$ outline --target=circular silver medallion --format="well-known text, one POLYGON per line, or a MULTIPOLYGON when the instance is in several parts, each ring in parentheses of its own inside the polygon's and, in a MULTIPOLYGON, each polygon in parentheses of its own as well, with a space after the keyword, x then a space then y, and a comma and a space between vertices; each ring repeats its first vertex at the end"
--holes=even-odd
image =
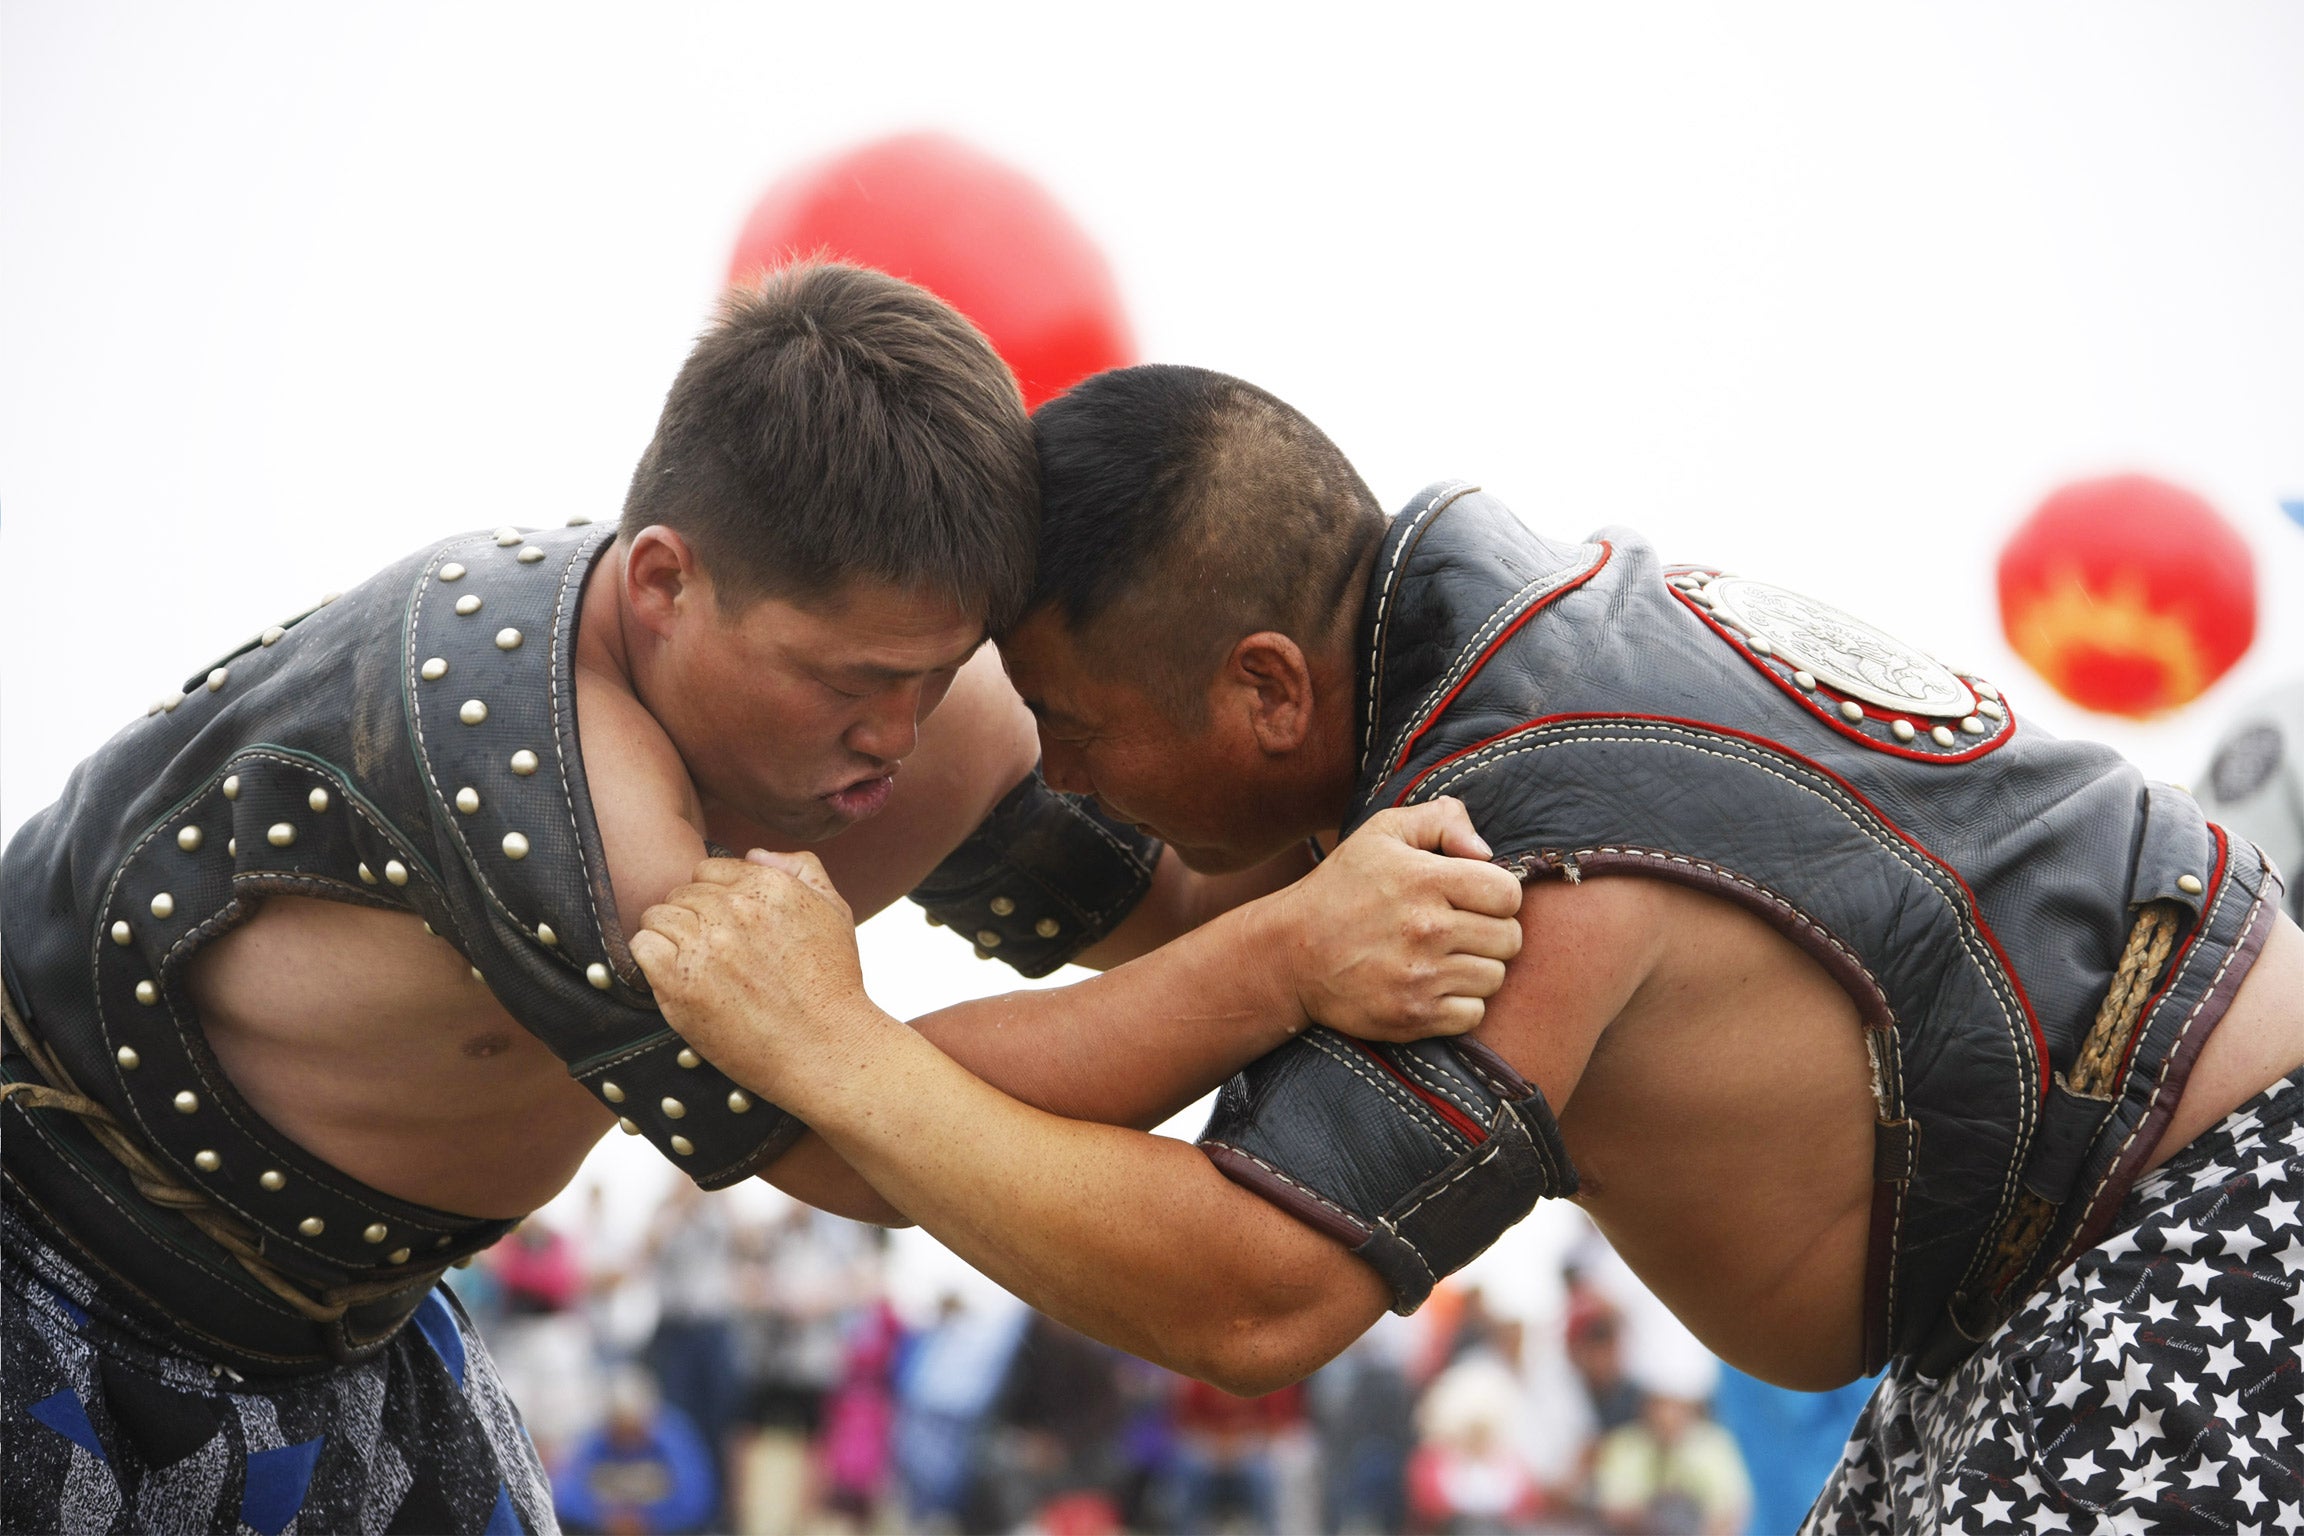
POLYGON ((1722 577, 1706 588, 1716 617, 1765 642, 1786 664, 1813 674, 1820 683, 1840 693, 1886 709, 1937 717, 1963 717, 1976 710, 1977 699, 1969 687, 1943 664, 1878 629, 1830 605, 1764 582, 1738 577, 1722 577))

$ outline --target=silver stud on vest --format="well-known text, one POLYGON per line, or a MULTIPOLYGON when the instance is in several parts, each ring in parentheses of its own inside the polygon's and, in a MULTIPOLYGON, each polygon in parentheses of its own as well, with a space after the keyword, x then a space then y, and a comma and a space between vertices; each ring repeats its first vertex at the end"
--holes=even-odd
POLYGON ((1015 904, 1012 898, 1003 895, 993 897, 988 903, 989 909, 994 916, 1009 916, 1015 911, 1015 904))
POLYGON ((1891 732, 1898 742, 1910 742, 1917 736, 1917 729, 1909 720, 1898 719, 1891 723, 1891 732))
POLYGON ((116 920, 111 926, 109 931, 112 941, 119 946, 128 946, 132 941, 132 930, 125 920, 116 920))
POLYGON ((607 990, 613 985, 613 975, 604 963, 595 961, 587 965, 585 972, 587 980, 595 989, 607 990))
POLYGON ((2005 720, 2005 711, 2003 706, 1987 699, 1979 703, 1978 714, 1997 722, 2005 720))
POLYGON ((458 562, 451 561, 441 567, 438 574, 440 580, 444 582, 453 582, 462 578, 466 571, 466 567, 458 562))
POLYGON ((530 842, 524 834, 515 831, 507 833, 502 840, 502 850, 507 858, 517 861, 525 858, 530 850, 530 842))
POLYGON ((397 860, 387 860, 384 873, 387 882, 395 887, 406 886, 410 874, 404 864, 397 860))
POLYGON ((1859 722, 1865 718, 1865 712, 1862 705, 1853 700, 1843 700, 1839 706, 1839 712, 1844 719, 1852 723, 1859 722))
POLYGON ((2188 895, 2200 895, 2204 889, 2203 883, 2197 876, 2185 874, 2178 877, 2176 884, 2179 890, 2188 895))
POLYGON ((365 885, 374 886, 380 883, 378 878, 364 861, 357 864, 357 872, 360 879, 365 885))
POLYGON ((164 698, 161 705, 162 712, 171 713, 185 701, 186 695, 179 691, 173 691, 164 698))
POLYGON ((512 627, 506 627, 496 632, 495 643, 498 649, 508 652, 518 649, 524 640, 520 629, 512 627))
POLYGON ((298 1222, 298 1231, 303 1235, 309 1237, 318 1237, 325 1232, 325 1222, 318 1216, 309 1216, 298 1222))
POLYGON ((1765 657, 1773 655, 1773 645, 1763 636, 1753 635, 1747 637, 1746 642, 1748 647, 1754 654, 1765 657))
POLYGON ((266 834, 268 843, 275 847, 285 848, 293 845, 297 838, 297 829, 292 823, 280 822, 269 827, 266 834))
POLYGON ((1793 680, 1796 686, 1805 691, 1813 691, 1816 686, 1816 680, 1812 674, 1804 670, 1796 670, 1793 674, 1793 680))
POLYGON ((203 1172, 214 1173, 221 1167, 221 1156, 213 1150, 203 1149, 196 1152, 193 1161, 196 1168, 203 1172))
POLYGON ((308 793, 307 804, 314 813, 324 813, 330 808, 331 798, 327 788, 315 787, 308 793))
POLYGON ((496 529, 495 538, 498 547, 510 547, 522 543, 522 535, 514 528, 508 526, 496 529))
POLYGON ((674 1152, 682 1157, 692 1155, 695 1149, 693 1143, 683 1136, 675 1134, 669 1138, 669 1144, 674 1152))
POLYGON ((469 616, 479 612, 482 606, 482 600, 477 594, 467 593, 456 601, 454 607, 456 613, 462 616, 469 616))
POLYGON ((429 681, 438 681, 448 673, 448 663, 444 658, 433 657, 427 659, 420 668, 420 674, 423 679, 429 681))
POLYGON ((262 631, 259 637, 259 642, 262 647, 269 648, 277 644, 285 636, 285 629, 277 625, 272 625, 262 631))
POLYGON ((460 812, 467 815, 475 814, 480 808, 480 797, 476 789, 466 786, 459 789, 454 796, 454 803, 460 812))
POLYGON ((620 1104, 624 1102, 626 1097, 623 1089, 613 1081, 603 1080, 601 1087, 601 1094, 604 1100, 612 1104, 620 1104))
POLYGON ((181 851, 195 852, 202 846, 204 835, 202 829, 196 825, 187 825, 179 829, 176 840, 181 851))
POLYGON ((133 1070, 139 1067, 141 1063, 140 1054, 132 1047, 123 1045, 115 1053, 118 1064, 125 1070, 133 1070))
POLYGON ((388 1229, 386 1225, 381 1223, 372 1223, 363 1230, 362 1235, 364 1242, 371 1244, 380 1244, 385 1241, 388 1235, 388 1229))
POLYGON ((180 1090, 173 1096, 172 1103, 175 1110, 180 1114, 191 1115, 198 1111, 200 1103, 196 1094, 189 1090, 180 1090))
POLYGON ((1038 936, 1044 939, 1055 938, 1061 930, 1061 925, 1058 920, 1052 917, 1045 917, 1035 922, 1035 931, 1038 936))
POLYGON ((558 947, 558 937, 555 930, 547 923, 539 923, 536 927, 536 936, 539 942, 548 947, 558 947))
POLYGON ((1936 725, 1930 732, 1931 739, 1940 747, 1952 747, 1955 743, 1956 739, 1951 729, 1942 725, 1936 725))
POLYGON ((150 903, 150 911, 155 918, 166 919, 172 916, 174 909, 174 902, 171 894, 164 891, 152 896, 150 903))
POLYGON ((660 1109, 667 1118, 676 1119, 684 1118, 687 1112, 686 1106, 678 1099, 666 1097, 660 1101, 660 1109))
POLYGON ((221 792, 228 801, 236 801, 240 791, 240 778, 235 774, 226 776, 221 785, 221 792))
POLYGON ((402 1247, 393 1251, 387 1258, 387 1262, 393 1265, 400 1265, 408 1263, 412 1255, 412 1250, 406 1247, 402 1247))
POLYGON ((531 545, 520 549, 517 559, 524 564, 533 564, 542 561, 545 557, 545 551, 539 547, 531 545))
POLYGON ((527 749, 522 749, 512 754, 509 765, 514 775, 525 776, 533 775, 539 767, 539 759, 536 753, 527 749))
POLYGON ((730 1113, 741 1114, 747 1113, 752 1106, 752 1100, 742 1090, 733 1090, 727 1095, 726 1104, 730 1113))
POLYGON ((277 1192, 285 1188, 286 1178, 282 1172, 275 1169, 267 1169, 260 1174, 258 1182, 263 1189, 270 1192, 277 1192))
POLYGON ((229 679, 229 668, 220 666, 213 669, 207 674, 206 687, 211 692, 221 691, 229 679))
POLYGON ((1975 715, 1970 715, 1960 720, 1959 727, 1961 731, 1974 735, 1984 735, 1988 729, 1981 718, 1975 715))
POLYGON ((227 851, 228 857, 236 859, 237 853, 237 842, 236 837, 230 837, 227 841, 227 851))
POLYGON ((976 936, 977 944, 982 948, 987 950, 996 949, 1003 942, 1000 934, 994 930, 985 929, 979 931, 976 936))
POLYGON ((148 1006, 156 1004, 159 1000, 159 994, 156 986, 151 980, 142 980, 137 983, 134 990, 134 996, 139 1003, 148 1006))
POLYGON ((480 699, 468 699, 459 709, 459 719, 468 726, 477 726, 483 723, 488 715, 487 705, 480 699))
POLYGON ((676 1055, 675 1059, 678 1066, 685 1069, 694 1069, 701 1065, 701 1059, 692 1049, 683 1047, 676 1055))
POLYGON ((618 1121, 619 1129, 626 1135, 636 1136, 640 1135, 640 1128, 630 1117, 620 1117, 618 1121))

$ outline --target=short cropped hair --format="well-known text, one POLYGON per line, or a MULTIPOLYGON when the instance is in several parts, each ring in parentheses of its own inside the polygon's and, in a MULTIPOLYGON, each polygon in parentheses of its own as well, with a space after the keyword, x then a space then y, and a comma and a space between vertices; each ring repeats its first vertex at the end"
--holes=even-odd
POLYGON ((736 606, 769 595, 804 600, 829 596, 858 577, 941 593, 996 627, 1011 620, 1029 594, 1038 516, 1037 474, 1029 421, 1014 377, 982 334, 953 308, 921 288, 874 271, 826 261, 788 266, 755 287, 731 291, 678 374, 625 500, 620 530, 627 539, 652 524, 674 529, 692 543, 716 586, 736 606))
POLYGON ((1128 666, 1174 718, 1198 720, 1210 678, 1241 637, 1268 629, 1313 649, 1331 637, 1339 617, 1356 610, 1352 581, 1383 536, 1387 520, 1368 487, 1334 443, 1295 408, 1243 380, 1201 368, 1149 364, 1099 374, 1042 406, 1033 419, 1043 482, 1037 577, 1029 612, 1052 608, 1069 631, 1128 666))

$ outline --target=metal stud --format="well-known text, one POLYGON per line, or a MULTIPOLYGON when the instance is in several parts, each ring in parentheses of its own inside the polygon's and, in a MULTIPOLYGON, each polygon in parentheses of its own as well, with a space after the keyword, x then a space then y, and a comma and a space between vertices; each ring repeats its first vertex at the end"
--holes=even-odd
POLYGON ((230 677, 228 668, 220 666, 211 670, 206 676, 206 686, 209 692, 221 691, 230 677))
POLYGON ((530 850, 529 839, 523 834, 515 831, 507 833, 502 840, 502 851, 508 859, 517 861, 525 858, 530 850))
POLYGON ((620 1117, 618 1121, 619 1129, 625 1134, 637 1137, 640 1133, 640 1128, 630 1117, 620 1117))
POLYGON ((132 930, 125 920, 116 920, 110 927, 110 936, 115 945, 126 946, 132 942, 132 930))
POLYGON ((1975 715, 1971 715, 1962 719, 1959 723, 1960 730, 1970 735, 1981 735, 1986 733, 1988 729, 1981 718, 1975 715))
POLYGON ((477 699, 468 699, 459 709, 459 719, 468 726, 478 726, 487 719, 488 709, 484 701, 477 699))
POLYGON ((272 824, 267 831, 267 840, 272 846, 285 848, 293 845, 297 837, 297 830, 293 824, 285 822, 272 824))
POLYGON ((601 1092, 603 1099, 612 1104, 622 1104, 625 1100, 626 1096, 622 1088, 612 1081, 603 1080, 601 1087, 601 1092))
POLYGON ((1999 703, 2003 697, 1995 687, 1979 679, 1970 678, 1968 680, 1973 691, 1983 699, 1999 703))
POLYGON ((695 1149, 693 1143, 687 1138, 677 1134, 669 1137, 669 1144, 675 1153, 682 1156, 692 1155, 695 1149))
POLYGON ((1757 635, 1747 637, 1747 646, 1754 654, 1765 657, 1773 655, 1773 645, 1764 637, 1757 635))
POLYGON ((1839 706, 1839 714, 1846 720, 1852 723, 1862 721, 1865 717, 1864 708, 1854 700, 1843 700, 1839 706))
POLYGON ((440 580, 446 582, 453 582, 462 578, 466 571, 465 565, 451 561, 441 567, 438 574, 440 580))
POLYGON ((545 557, 545 551, 539 547, 531 545, 522 548, 519 552, 517 558, 521 563, 532 564, 542 561, 545 557))
POLYGON ((222 782, 221 792, 228 801, 233 801, 237 799, 240 791, 240 778, 235 774, 227 776, 222 782))
POLYGON ((475 814, 480 809, 480 797, 476 789, 466 786, 459 789, 454 796, 454 803, 459 811, 467 815, 475 814))
POLYGON ((475 965, 468 968, 471 979, 476 982, 485 982, 485 978, 480 970, 475 965))
POLYGON ((1890 731, 1898 742, 1911 742, 1915 737, 1918 731, 1908 719, 1897 719, 1891 722, 1890 731))
POLYGON ((558 937, 554 929, 547 923, 538 923, 535 930, 538 941, 548 947, 558 947, 558 937))
POLYGON ((148 707, 146 713, 146 718, 150 718, 163 712, 168 706, 166 698, 154 700, 148 707))
POLYGON ((1706 589, 1693 589, 1688 594, 1689 599, 1700 606, 1709 609, 1713 607, 1715 601, 1711 594, 1706 589))
POLYGON ((741 1090, 733 1090, 727 1095, 726 1104, 730 1113, 741 1114, 747 1113, 752 1106, 752 1099, 741 1090))
POLYGON ((1978 705, 1978 714, 1997 722, 2005 720, 2005 711, 2004 706, 1986 699, 1978 705))
POLYGON ((595 961, 586 966, 585 975, 590 985, 599 990, 609 990, 613 984, 613 976, 609 968, 604 963, 595 961))
POLYGON ((171 894, 165 891, 152 896, 150 903, 150 911, 155 918, 164 919, 171 917, 174 911, 174 902, 171 894))
POLYGON ((510 768, 515 775, 524 776, 534 775, 540 765, 537 754, 527 749, 522 749, 513 753, 510 759, 510 768))
POLYGON ((463 616, 469 616, 478 612, 482 606, 482 599, 475 593, 467 593, 458 599, 454 606, 456 613, 463 616))
POLYGON ((986 950, 996 949, 1002 942, 1002 936, 994 930, 986 929, 979 931, 976 936, 978 946, 986 950))
POLYGON ((315 787, 308 793, 307 804, 314 813, 324 813, 329 809, 331 802, 329 791, 322 787, 315 787))
POLYGON ((201 1105, 196 1094, 189 1090, 180 1090, 173 1096, 172 1103, 175 1110, 180 1114, 189 1115, 196 1113, 201 1105))
POLYGON ((373 887, 379 883, 378 878, 365 862, 360 862, 357 866, 357 873, 363 883, 373 887))
POLYGON ((385 866, 384 875, 387 882, 396 887, 406 886, 410 874, 404 864, 397 860, 388 860, 385 866))
POLYGON ((444 677, 448 670, 448 663, 444 658, 434 657, 427 659, 420 668, 420 674, 423 679, 429 681, 437 681, 444 677))
POLYGON ((1951 729, 1941 724, 1931 728, 1930 737, 1940 747, 1952 747, 1955 743, 1956 739, 1951 729))
POLYGON ((132 1047, 123 1045, 115 1053, 117 1063, 125 1070, 134 1070, 140 1066, 141 1061, 140 1054, 132 1047))
POLYGON ((589 526, 593 520, 588 515, 578 514, 567 518, 566 526, 571 527, 589 526))
POLYGON ((373 1223, 366 1227, 362 1233, 363 1240, 370 1244, 381 1244, 388 1235, 388 1229, 384 1223, 373 1223))
POLYGON ((318 1237, 325 1232, 325 1222, 317 1216, 308 1216, 298 1223, 298 1232, 307 1237, 318 1237))
POLYGON ((498 631, 495 637, 495 643, 498 649, 509 652, 518 649, 522 643, 523 637, 521 631, 512 627, 506 627, 498 631))
POLYGON ((1035 922, 1035 934, 1044 939, 1055 938, 1061 930, 1061 923, 1053 917, 1045 917, 1035 922))
POLYGON ((1003 895, 992 897, 988 904, 989 910, 996 916, 1009 916, 1015 911, 1015 904, 1013 899, 1003 895))
POLYGON ((277 1192, 285 1188, 286 1180, 284 1174, 277 1169, 263 1171, 260 1175, 258 1182, 265 1191, 277 1192))
POLYGON ((939 928, 944 926, 943 920, 933 913, 924 911, 922 915, 926 925, 932 928, 939 928))
POLYGON ((676 1055, 676 1064, 683 1069, 693 1069, 701 1065, 701 1059, 692 1049, 684 1047, 676 1055))
POLYGON ((973 947, 974 957, 981 961, 989 960, 992 956, 991 950, 981 945, 977 945, 973 947))
POLYGON ((1793 674, 1793 680, 1796 686, 1804 690, 1813 690, 1817 686, 1816 680, 1812 674, 1804 670, 1796 670, 1793 674))
POLYGON ((203 1149, 195 1153, 193 1161, 196 1168, 203 1172, 214 1173, 221 1167, 221 1156, 213 1150, 203 1149))
POLYGON ((269 648, 277 644, 280 639, 285 636, 285 629, 277 625, 272 625, 263 630, 259 637, 259 642, 262 647, 269 648))
POLYGON ((495 538, 498 547, 510 547, 521 543, 523 536, 514 528, 508 526, 496 529, 495 538))
POLYGON ((342 593, 338 591, 330 591, 323 594, 319 602, 319 606, 328 606, 340 599, 342 593))
POLYGON ((134 996, 140 1004, 148 1006, 155 1005, 159 1000, 159 993, 155 984, 149 980, 142 980, 137 983, 134 990, 134 996))
POLYGON ((236 837, 229 837, 227 841, 227 851, 228 857, 236 858, 237 854, 237 842, 236 837))
POLYGON ((684 1118, 687 1112, 685 1105, 678 1099, 666 1097, 660 1101, 660 1109, 667 1118, 676 1119, 684 1118))
POLYGON ((180 849, 187 852, 195 852, 202 846, 204 835, 202 829, 196 825, 187 825, 179 829, 176 840, 180 849))
POLYGON ((400 1265, 408 1263, 412 1255, 412 1249, 403 1247, 395 1250, 387 1256, 387 1263, 394 1265, 400 1265))
POLYGON ((162 712, 171 713, 184 702, 186 695, 179 691, 173 691, 162 700, 161 706, 162 712))
POLYGON ((2203 882, 2195 875, 2185 874, 2178 877, 2176 884, 2179 890, 2188 895, 2200 895, 2204 889, 2203 882))

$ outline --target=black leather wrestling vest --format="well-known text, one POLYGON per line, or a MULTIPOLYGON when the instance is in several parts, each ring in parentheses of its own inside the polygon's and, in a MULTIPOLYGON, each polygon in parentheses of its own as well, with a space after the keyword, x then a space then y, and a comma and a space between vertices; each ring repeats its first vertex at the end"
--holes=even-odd
POLYGON ((75 1081, 155 1151, 175 1177, 259 1233, 266 1260, 317 1289, 408 1277, 410 1293, 357 1309, 338 1327, 314 1327, 175 1214, 138 1199, 126 1175, 62 1111, 9 1108, 5 1166, 11 1190, 94 1264, 217 1357, 244 1369, 284 1369, 357 1356, 382 1345, 447 1261, 493 1242, 510 1224, 460 1217, 393 1199, 312 1158, 255 1114, 217 1067, 183 987, 187 960, 277 891, 417 914, 459 952, 504 1009, 568 1063, 571 1074, 703 1187, 719 1188, 757 1171, 802 1130, 689 1052, 655 1008, 623 942, 578 744, 572 659, 583 583, 613 528, 466 535, 432 547, 235 651, 162 702, 75 770, 61 799, 25 824, 0 860, 0 926, 7 984, 20 1010, 75 1081))
POLYGON ((1855 999, 1873 1066, 1878 1119, 1866 1342, 1867 1370, 1894 1354, 1953 1359, 1975 1343, 1973 1306, 1988 1256, 2020 1188, 2062 1208, 2029 1284, 2101 1236, 2180 1096, 2185 1074, 2270 928, 2278 887, 2254 848, 2210 825, 2187 793, 2151 783, 2111 750, 2021 725, 1999 693, 1829 607, 1757 581, 1664 563, 1633 533, 1609 529, 1585 544, 1558 544, 1532 533, 1500 502, 1460 483, 1429 487, 1397 518, 1381 551, 1362 625, 1361 770, 1350 828, 1383 807, 1451 794, 1463 800, 1502 863, 1532 878, 1641 874, 1694 886, 1752 909, 1812 954, 1855 999), (2190 924, 2138 1028, 2117 1099, 2081 1098, 2059 1082, 2104 998, 2139 903, 2180 902, 2190 924))

